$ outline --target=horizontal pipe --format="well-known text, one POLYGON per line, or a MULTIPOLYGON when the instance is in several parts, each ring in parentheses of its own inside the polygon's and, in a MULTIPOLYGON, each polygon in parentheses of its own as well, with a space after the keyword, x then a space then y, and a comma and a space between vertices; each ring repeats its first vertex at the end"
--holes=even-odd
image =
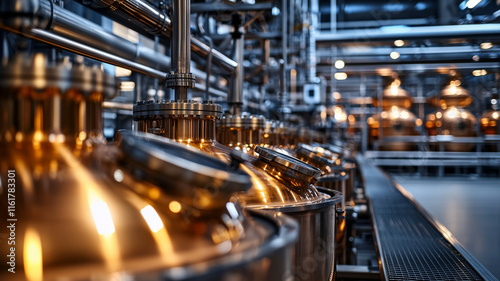
POLYGON ((0 8, 0 26, 22 32, 25 30, 38 29, 43 29, 62 36, 69 39, 86 45, 124 58, 157 69, 168 72, 170 65, 169 57, 145 47, 122 38, 107 31, 100 26, 73 13, 52 3, 50 0, 20 0, 4 3, 0 8))
MULTIPOLYGON (((131 27, 139 31, 145 31, 151 34, 157 34, 165 37, 170 38, 171 34, 171 20, 158 8, 149 2, 142 0, 102 0, 98 1, 86 0, 75 0, 75 1, 96 11, 126 26, 131 27)), ((231 73, 235 71, 237 63, 218 51, 214 50, 198 39, 191 37, 191 50, 203 58, 207 58, 211 50, 214 64, 226 71, 231 73)))
POLYGON ((54 33, 64 37, 104 51, 147 66, 167 72, 170 68, 170 59, 166 55, 156 52, 151 49, 129 41, 116 35, 109 33, 100 26, 69 11, 58 6, 54 6, 54 24, 52 30, 54 33))
POLYGON ((470 24, 466 25, 453 25, 433 26, 411 27, 407 27, 372 29, 351 30, 345 31, 338 31, 334 33, 316 33, 315 37, 318 44, 322 43, 339 44, 345 42, 357 42, 382 41, 399 39, 403 40, 408 39, 431 39, 435 38, 439 39, 448 38, 469 38, 490 39, 493 37, 500 38, 500 24, 470 24))
MULTIPOLYGON (((107 63, 122 67, 163 81, 166 77, 167 73, 152 68, 123 58, 97 49, 52 33, 48 31, 39 29, 31 29, 33 30, 25 31, 20 34, 32 39, 72 52, 98 60, 107 63)), ((11 31, 20 33, 14 30, 9 30, 11 31)))

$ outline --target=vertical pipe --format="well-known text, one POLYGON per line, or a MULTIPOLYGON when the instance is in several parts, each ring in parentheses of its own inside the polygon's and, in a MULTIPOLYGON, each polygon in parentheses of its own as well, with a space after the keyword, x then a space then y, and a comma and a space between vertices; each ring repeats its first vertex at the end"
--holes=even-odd
POLYGON ((171 59, 172 63, 171 70, 170 81, 169 85, 175 89, 175 98, 178 100, 187 100, 187 90, 191 83, 187 80, 194 80, 190 72, 191 52, 190 21, 190 0, 172 0, 172 29, 171 52, 171 59))
POLYGON ((287 87, 286 74, 288 53, 287 52, 288 43, 287 40, 288 36, 287 29, 288 21, 287 0, 282 0, 282 55, 283 59, 282 66, 280 70, 281 78, 280 88, 281 96, 281 106, 285 105, 287 101, 287 92, 286 94, 287 87))
POLYGON ((244 70, 243 64, 244 56, 244 36, 242 32, 240 37, 235 39, 235 60, 237 61, 237 65, 236 70, 234 76, 233 86, 231 98, 229 102, 232 108, 232 114, 239 115, 241 111, 243 103, 243 92, 244 70))
POLYGON ((263 39, 262 42, 262 52, 263 60, 262 64, 265 66, 264 71, 263 84, 266 85, 268 84, 269 80, 269 71, 270 51, 270 40, 268 39, 263 39))
POLYGON ((362 126, 361 130, 361 148, 363 154, 367 151, 368 143, 368 130, 367 126, 366 109, 366 104, 365 100, 366 94, 366 79, 365 75, 362 75, 361 77, 360 90, 360 94, 363 100, 362 107, 361 122, 362 126))
POLYGON ((310 0, 310 13, 309 11, 310 18, 310 22, 308 30, 308 49, 307 53, 308 57, 307 62, 308 60, 309 78, 309 82, 316 82, 316 52, 315 29, 316 26, 318 26, 318 0, 310 0))

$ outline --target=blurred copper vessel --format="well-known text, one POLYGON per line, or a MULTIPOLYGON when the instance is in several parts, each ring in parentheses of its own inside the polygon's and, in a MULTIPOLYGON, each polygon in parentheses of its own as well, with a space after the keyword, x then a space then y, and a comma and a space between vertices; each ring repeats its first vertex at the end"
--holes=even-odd
MULTIPOLYGON (((427 116, 425 125, 430 136, 443 135, 450 135, 456 137, 475 137, 476 135, 475 127, 476 123, 476 118, 468 109, 462 108, 471 104, 472 99, 468 91, 460 86, 460 80, 452 80, 449 85, 442 90, 439 98, 439 102, 441 109, 427 116)), ((469 151, 473 149, 475 143, 460 143, 451 141, 444 144, 443 146, 445 151, 469 151)), ((439 145, 436 145, 435 149, 439 149, 439 145)))
MULTIPOLYGON (((370 129, 369 139, 372 143, 377 140, 384 141, 384 138, 419 135, 416 129, 417 118, 410 110, 412 102, 411 98, 407 91, 400 88, 400 82, 397 78, 393 83, 384 90, 382 96, 382 102, 380 105, 378 99, 373 100, 374 106, 382 106, 383 111, 380 113, 369 117, 367 121, 370 129)), ((393 141, 384 143, 379 146, 379 150, 385 150, 406 151, 415 149, 415 145, 411 143, 402 141, 393 141)))

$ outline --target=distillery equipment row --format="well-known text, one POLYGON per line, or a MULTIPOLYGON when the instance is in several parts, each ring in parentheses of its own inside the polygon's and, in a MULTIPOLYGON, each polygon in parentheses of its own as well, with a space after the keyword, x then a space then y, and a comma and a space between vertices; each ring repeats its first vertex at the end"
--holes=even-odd
POLYGON ((11 256, 3 256, 1 279, 12 278, 19 280, 120 280, 129 278, 144 280, 335 280, 336 263, 345 263, 349 236, 346 216, 351 215, 354 206, 353 193, 357 167, 352 146, 342 142, 326 145, 312 132, 300 134, 280 123, 267 121, 261 116, 241 114, 221 116, 222 108, 215 103, 184 100, 157 102, 139 102, 134 107, 135 130, 123 130, 116 133, 114 142, 106 143, 102 133, 102 101, 115 93, 114 79, 98 68, 70 62, 49 63, 42 54, 14 56, 0 71, 0 111, 0 166, 2 194, 1 208, 7 210, 15 228, 15 245, 11 256), (15 267, 16 275, 9 275, 11 265, 15 267))
MULTIPOLYGON (((367 119, 369 130, 369 140, 372 145, 377 141, 381 142, 378 147, 381 150, 404 151, 416 150, 418 142, 411 141, 413 137, 422 135, 416 128, 424 125, 426 131, 426 135, 431 137, 439 136, 447 140, 441 148, 437 142, 431 143, 429 148, 433 150, 456 151, 471 151, 476 147, 473 138, 479 135, 477 130, 478 126, 483 136, 500 136, 500 112, 496 104, 497 100, 492 98, 492 108, 487 110, 479 117, 479 127, 477 118, 467 107, 471 105, 473 99, 468 90, 462 87, 460 79, 456 77, 451 77, 449 83, 445 86, 437 97, 430 100, 431 104, 438 109, 426 116, 425 120, 418 119, 410 110, 412 105, 412 98, 409 93, 400 87, 401 82, 397 78, 383 90, 381 99, 373 98, 374 105, 380 107, 381 111, 367 119), (457 142, 453 139, 461 139, 465 141, 457 142)), ((490 143, 485 146, 486 151, 497 151, 495 143, 490 143)))

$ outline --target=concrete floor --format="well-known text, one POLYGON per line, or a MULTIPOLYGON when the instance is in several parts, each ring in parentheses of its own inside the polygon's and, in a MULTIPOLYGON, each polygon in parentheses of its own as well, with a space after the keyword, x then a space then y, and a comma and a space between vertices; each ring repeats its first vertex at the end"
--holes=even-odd
POLYGON ((396 181, 414 196, 417 201, 423 207, 435 218, 447 227, 458 241, 500 281, 500 178, 469 178, 463 177, 427 178, 403 176, 394 176, 396 181))

